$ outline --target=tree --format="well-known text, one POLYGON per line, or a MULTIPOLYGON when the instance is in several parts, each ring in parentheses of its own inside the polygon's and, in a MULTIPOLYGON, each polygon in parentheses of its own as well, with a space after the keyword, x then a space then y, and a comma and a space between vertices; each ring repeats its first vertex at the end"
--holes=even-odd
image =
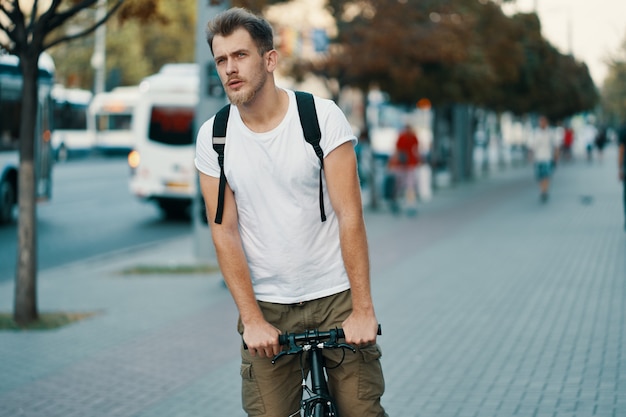
MULTIPOLYGON (((195 30, 181 30, 181 28, 195 28, 197 0, 180 0, 176 2, 163 1, 159 3, 158 13, 160 17, 146 22, 136 20, 124 21, 112 19, 106 22, 106 58, 107 90, 120 85, 136 85, 146 76, 157 72, 165 63, 178 62, 190 62, 194 60, 195 30)), ((90 64, 91 57, 94 46, 94 36, 87 36, 78 41, 58 45, 49 51, 57 64, 57 79, 63 84, 88 89, 94 87, 94 72, 90 64)), ((71 30, 71 27, 66 27, 61 30, 71 30)))
POLYGON ((74 34, 58 34, 55 30, 68 23, 84 17, 84 13, 106 3, 99 0, 0 0, 0 36, 0 49, 19 57, 21 71, 23 76, 22 97, 22 117, 20 121, 19 169, 18 224, 18 256, 15 283, 15 296, 13 318, 20 325, 28 324, 38 318, 36 294, 37 260, 37 226, 36 217, 34 152, 35 146, 35 130, 38 104, 38 61, 42 52, 58 44, 82 37, 92 32, 119 10, 119 19, 126 20, 134 18, 147 19, 157 14, 157 0, 110 0, 105 14, 100 20, 81 26, 74 34))
POLYGON ((417 2, 402 0, 329 0, 328 7, 337 22, 338 34, 333 41, 327 59, 310 64, 318 73, 336 79, 341 86, 351 86, 366 90, 374 85, 388 94, 393 103, 414 105, 419 98, 426 97, 435 105, 444 105, 448 103, 466 103, 499 111, 510 110, 520 113, 542 111, 559 118, 593 107, 597 97, 587 67, 570 56, 561 54, 542 37, 540 19, 534 13, 505 16, 498 2, 487 0, 434 0, 417 2))
POLYGON ((609 62, 609 68, 607 76, 602 87, 602 103, 603 111, 608 123, 614 125, 618 125, 621 123, 626 123, 626 36, 625 36, 620 49, 614 53, 609 62))
MULTIPOLYGON (((181 28, 196 28, 197 0, 177 0, 175 1, 160 1, 157 8, 158 17, 145 21, 135 19, 131 20, 109 19, 106 23, 106 84, 107 90, 120 85, 136 85, 145 77, 160 70, 163 64, 177 62, 190 62, 194 61, 195 30, 181 30, 181 28)), ((94 72, 90 63, 94 45, 94 36, 87 36, 69 43, 62 43, 49 50, 57 65, 56 71, 57 79, 63 84, 88 89, 94 87, 94 72)), ((266 6, 281 1, 255 0, 233 0, 229 3, 234 6, 243 6, 259 12, 266 6)), ((58 31, 72 31, 74 25, 86 24, 94 20, 92 13, 84 13, 83 20, 63 27, 58 31)))
POLYGON ((562 119, 594 107, 598 98, 597 91, 586 65, 577 61, 572 55, 563 55, 541 35, 541 23, 535 13, 515 15, 513 19, 519 27, 519 40, 523 49, 524 59, 520 68, 519 77, 504 84, 502 88, 507 97, 504 102, 505 108, 519 115, 529 113, 541 113, 554 121, 562 119))

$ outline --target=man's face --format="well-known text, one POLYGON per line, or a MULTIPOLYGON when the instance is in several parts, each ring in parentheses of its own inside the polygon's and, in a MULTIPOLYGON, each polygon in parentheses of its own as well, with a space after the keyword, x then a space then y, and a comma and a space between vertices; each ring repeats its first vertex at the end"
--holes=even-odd
POLYGON ((265 57, 260 55, 257 47, 248 32, 244 29, 237 29, 229 36, 215 36, 213 40, 213 49, 217 71, 230 102, 235 105, 242 105, 251 101, 264 85, 268 78, 268 72, 265 57))

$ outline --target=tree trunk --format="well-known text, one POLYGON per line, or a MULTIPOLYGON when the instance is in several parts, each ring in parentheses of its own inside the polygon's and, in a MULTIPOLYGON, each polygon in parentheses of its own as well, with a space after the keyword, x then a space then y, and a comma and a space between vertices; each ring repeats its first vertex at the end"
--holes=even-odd
POLYGON ((36 282, 37 270, 37 236, 36 205, 35 128, 37 123, 38 105, 38 63, 39 53, 28 52, 20 54, 22 70, 24 76, 23 83, 21 120, 20 125, 20 156, 18 186, 18 206, 19 210, 18 225, 18 249, 15 288, 15 296, 13 320, 20 325, 25 325, 38 319, 36 282))

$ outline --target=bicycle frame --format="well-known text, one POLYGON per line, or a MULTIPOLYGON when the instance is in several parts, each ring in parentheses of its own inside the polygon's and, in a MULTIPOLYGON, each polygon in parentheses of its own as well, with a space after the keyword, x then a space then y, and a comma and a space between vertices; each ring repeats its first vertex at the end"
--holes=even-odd
MULTIPOLYGON (((324 349, 348 349, 355 353, 357 349, 353 346, 337 340, 345 338, 343 329, 338 328, 323 332, 312 330, 297 334, 291 333, 279 335, 279 344, 289 348, 281 352, 272 359, 273 365, 281 356, 308 353, 308 361, 310 370, 311 388, 306 390, 312 395, 301 401, 301 409, 304 413, 304 417, 339 417, 338 409, 334 400, 330 394, 325 373, 325 361, 322 353, 324 349)), ((381 328, 379 324, 377 334, 381 336, 381 328)), ((302 384, 306 389, 306 380, 302 384)))

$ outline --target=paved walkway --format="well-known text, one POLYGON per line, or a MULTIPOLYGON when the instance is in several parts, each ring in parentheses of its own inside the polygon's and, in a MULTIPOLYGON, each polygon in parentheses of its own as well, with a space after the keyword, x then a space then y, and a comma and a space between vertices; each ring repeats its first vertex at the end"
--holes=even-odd
MULTIPOLYGON (((558 167, 549 203, 540 204, 531 166, 505 170, 472 183, 439 191, 431 202, 422 206, 417 218, 395 217, 385 211, 366 213, 372 260, 372 282, 379 319, 383 326, 382 346, 387 388, 383 401, 390 416, 446 417, 563 416, 626 417, 626 242, 614 148, 610 148, 602 164, 580 161, 558 167)), ((189 237, 135 251, 40 272, 39 305, 42 311, 99 311, 97 316, 52 332, 0 332, 0 417, 144 417, 243 416, 239 403, 238 335, 234 331, 236 312, 219 275, 121 275, 129 266, 193 264, 193 239, 189 237)), ((0 284, 0 310, 11 310, 13 285, 0 284)))

